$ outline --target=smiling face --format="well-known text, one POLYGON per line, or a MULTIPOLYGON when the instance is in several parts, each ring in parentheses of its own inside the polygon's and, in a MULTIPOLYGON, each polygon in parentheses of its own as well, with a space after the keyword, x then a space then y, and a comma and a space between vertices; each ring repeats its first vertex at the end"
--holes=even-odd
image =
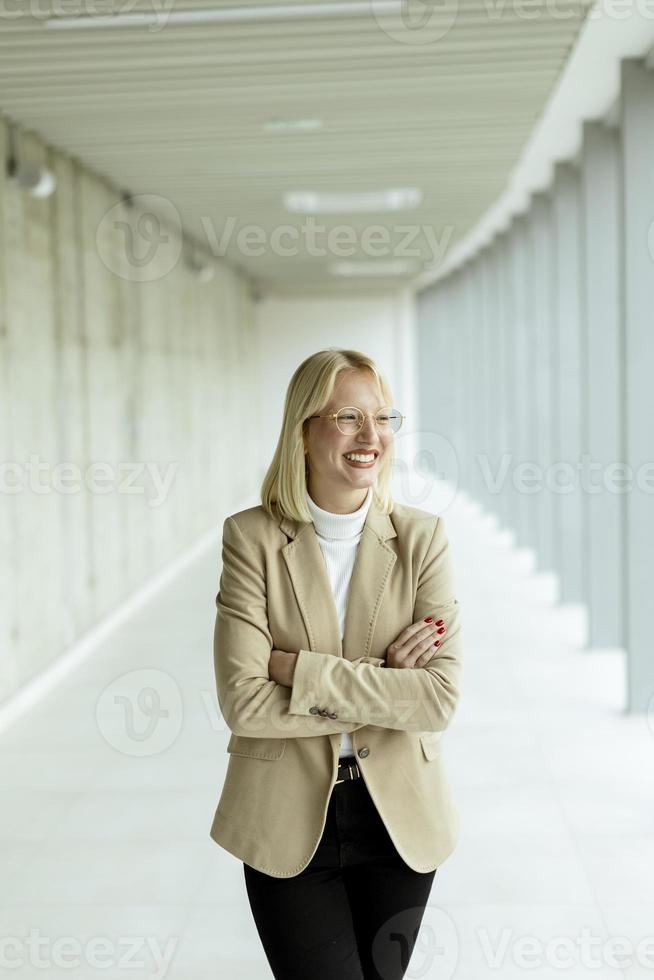
MULTIPOLYGON (((333 419, 312 419, 306 425, 304 439, 308 466, 307 487, 310 496, 318 506, 333 513, 352 513, 363 504, 370 486, 374 485, 383 458, 391 449, 394 436, 392 432, 379 433, 371 417, 367 415, 361 429, 356 433, 348 435, 342 433, 333 419), (351 452, 364 453, 370 450, 377 454, 372 464, 359 465, 348 462, 344 455, 351 452)), ((338 376, 331 400, 318 414, 327 415, 345 406, 355 406, 365 412, 375 413, 386 404, 375 377, 364 371, 344 371, 338 376)))

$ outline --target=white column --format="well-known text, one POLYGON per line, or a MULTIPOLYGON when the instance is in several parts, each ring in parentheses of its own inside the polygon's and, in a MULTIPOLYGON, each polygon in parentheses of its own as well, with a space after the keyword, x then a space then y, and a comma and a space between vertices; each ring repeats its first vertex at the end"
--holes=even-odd
POLYGON ((532 282, 531 318, 533 322, 533 339, 535 346, 535 364, 533 397, 536 416, 536 441, 534 457, 539 469, 536 484, 540 489, 534 496, 537 513, 538 535, 537 566, 540 571, 557 571, 559 566, 559 557, 556 545, 559 538, 554 503, 554 494, 550 488, 557 395, 557 379, 554 371, 555 355, 554 300, 556 289, 554 259, 553 223, 551 199, 544 192, 533 195, 531 215, 533 275, 532 282))
POLYGON ((628 657, 628 710, 644 711, 654 695, 654 662, 652 632, 652 562, 654 554, 654 468, 653 462, 654 428, 654 329, 652 324, 654 304, 654 74, 640 62, 629 60, 622 63, 621 119, 622 130, 624 241, 624 392, 626 415, 624 428, 626 459, 631 469, 630 490, 625 494, 626 516, 624 586, 626 645, 628 657))
POLYGON ((468 261, 461 271, 463 286, 463 345, 465 369, 464 374, 464 414, 465 444, 461 454, 461 486, 469 495, 474 496, 475 466, 474 457, 475 435, 475 411, 476 389, 475 375, 476 321, 474 270, 474 262, 468 261))
POLYGON ((472 456, 474 497, 484 507, 489 506, 482 474, 483 455, 486 450, 486 436, 485 423, 486 411, 485 330, 483 300, 483 253, 478 253, 472 261, 473 289, 473 352, 472 363, 474 375, 473 387, 474 417, 472 456))
POLYGON ((528 217, 521 215, 514 218, 511 237, 511 290, 514 324, 512 345, 515 407, 515 449, 511 463, 511 477, 515 506, 516 545, 524 547, 537 547, 537 530, 534 497, 525 492, 520 483, 520 466, 535 456, 535 416, 533 386, 535 367, 535 345, 533 333, 532 300, 532 268, 528 217))
POLYGON ((511 290, 511 231, 500 233, 496 243, 498 262, 498 346, 499 353, 497 385, 498 417, 497 446, 498 450, 497 475, 500 485, 499 509, 501 522, 504 526, 513 528, 515 524, 515 502, 511 474, 512 458, 515 454, 516 439, 514 342, 513 333, 514 329, 513 298, 511 290))
POLYGON ((451 318, 452 328, 450 336, 451 342, 450 358, 452 383, 452 440, 457 468, 456 476, 457 488, 461 486, 463 457, 466 443, 465 410, 468 395, 468 384, 466 360, 464 354, 465 330, 465 314, 463 295, 466 273, 462 271, 455 271, 452 276, 452 314, 451 318))
POLYGON ((555 229, 556 297, 557 309, 552 327, 556 330, 556 360, 553 364, 558 395, 553 413, 556 428, 554 434, 554 456, 559 466, 553 490, 553 504, 558 513, 555 525, 559 534, 558 551, 560 558, 561 600, 580 603, 584 597, 583 494, 581 487, 579 464, 582 452, 585 398, 584 394, 585 372, 582 366, 582 297, 583 275, 581 244, 580 185, 578 170, 568 163, 558 163, 555 169, 555 179, 552 193, 555 229))
POLYGON ((495 429, 495 404, 494 399, 496 343, 496 314, 495 293, 496 283, 492 247, 487 245, 480 253, 481 273, 481 307, 480 328, 481 332, 478 356, 480 364, 482 405, 481 426, 481 437, 478 452, 478 464, 483 506, 492 513, 497 513, 497 498, 492 492, 491 483, 495 429))
POLYGON ((588 645, 598 647, 617 647, 624 645, 622 580, 623 574, 624 495, 612 492, 605 485, 603 477, 611 463, 622 458, 622 428, 624 420, 624 394, 622 388, 621 257, 622 227, 621 223, 620 150, 618 134, 597 121, 584 125, 582 153, 582 173, 583 229, 585 273, 583 279, 585 315, 584 339, 586 370, 585 398, 587 420, 585 446, 588 462, 584 478, 586 578, 585 588, 589 628, 588 645), (594 473, 591 464, 599 464, 599 470, 594 473))

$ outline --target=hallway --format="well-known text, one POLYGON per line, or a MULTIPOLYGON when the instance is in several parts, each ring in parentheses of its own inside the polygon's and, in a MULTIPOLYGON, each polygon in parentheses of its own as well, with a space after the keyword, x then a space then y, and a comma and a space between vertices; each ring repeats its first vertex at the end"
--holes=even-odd
MULTIPOLYGON (((650 933, 654 915, 654 867, 652 737, 645 717, 623 715, 623 666, 618 652, 583 650, 584 622, 580 608, 553 605, 553 580, 530 573, 530 553, 516 551, 461 493, 446 516, 461 606, 466 656, 462 701, 445 739, 445 765, 462 819, 460 845, 437 875, 407 977, 519 978, 528 967, 534 977, 648 977, 644 950, 638 963, 635 945, 650 933), (629 970, 614 969, 610 941, 623 935, 634 944, 629 970), (596 941, 585 952, 579 944, 585 933, 596 941)), ((1 736, 0 779, 12 802, 0 811, 4 903, 1 934, 25 939, 5 955, 24 964, 12 977, 42 977, 38 964, 49 963, 47 978, 94 977, 93 958, 109 964, 102 977, 165 977, 183 980, 264 980, 268 974, 246 899, 240 862, 214 844, 207 835, 225 770, 227 734, 218 714, 213 676, 211 639, 219 565, 219 540, 212 538, 199 554, 128 616, 29 714, 1 736), (26 943, 30 927, 41 939, 40 955, 26 943)))
MULTIPOLYGON (((654 667, 650 619, 654 579, 654 384, 654 9, 604 0, 288 0, 110 0, 109 4, 0 2, 0 882, 0 975, 78 979, 272 980, 238 860, 209 836, 227 768, 230 732, 219 710, 213 646, 223 527, 233 531, 217 643, 221 705, 238 737, 221 822, 248 863, 288 872, 317 831, 328 766, 327 741, 248 741, 253 678, 270 677, 258 707, 267 733, 289 698, 276 685, 288 680, 311 723, 358 725, 377 709, 384 724, 366 729, 367 745, 340 744, 367 765, 384 760, 378 805, 422 868, 441 861, 406 980, 643 979, 654 976, 654 667), (296 662, 268 645, 332 651, 343 631, 366 480, 387 512, 392 500, 425 510, 449 536, 458 607, 438 537, 412 521, 383 524, 361 565, 348 617, 360 634, 343 649, 385 651, 396 623, 432 604, 462 628, 445 629, 431 678, 416 677, 438 722, 414 741, 395 737, 396 701, 416 707, 411 678, 387 670, 362 678, 310 650, 296 662), (289 547, 274 527, 223 523, 230 515, 271 500, 310 533, 289 547), (322 554, 340 623, 325 603, 322 554), (454 851, 454 820, 442 771, 461 821, 454 851), (266 759, 285 752, 283 780, 266 759)), ((316 922, 328 935, 309 952, 329 974, 346 930, 333 926, 322 890, 292 933, 305 941, 316 922)), ((401 889, 380 889, 371 931, 388 944, 384 972, 399 976, 401 934, 388 910, 401 889)))

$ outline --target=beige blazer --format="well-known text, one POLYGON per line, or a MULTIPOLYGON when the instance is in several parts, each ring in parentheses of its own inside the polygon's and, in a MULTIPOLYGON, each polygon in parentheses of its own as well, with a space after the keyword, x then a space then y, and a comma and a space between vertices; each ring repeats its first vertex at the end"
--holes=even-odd
POLYGON ((348 731, 367 788, 401 857, 414 870, 427 873, 442 864, 456 846, 460 821, 444 773, 440 735, 450 722, 458 700, 462 652, 460 621, 443 519, 424 510, 395 503, 392 515, 382 515, 372 502, 368 512, 351 579, 343 641, 325 564, 313 524, 281 518, 273 520, 260 505, 228 516, 223 525, 222 570, 216 602, 214 661, 219 706, 231 734, 227 772, 210 832, 213 840, 245 863, 274 877, 291 877, 302 871, 315 853, 324 828, 330 795, 337 776, 340 733, 348 731), (424 668, 386 668, 385 652, 403 628, 428 615, 446 620, 444 641, 424 668), (267 671, 272 648, 298 653, 292 689, 270 680, 267 671))

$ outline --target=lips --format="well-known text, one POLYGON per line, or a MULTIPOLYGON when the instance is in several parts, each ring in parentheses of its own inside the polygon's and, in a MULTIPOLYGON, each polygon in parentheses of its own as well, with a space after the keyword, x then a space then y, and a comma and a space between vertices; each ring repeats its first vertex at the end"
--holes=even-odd
MULTIPOLYGON (((378 455, 375 450, 372 453, 372 458, 366 461, 350 459, 345 453, 343 457, 348 466, 353 469, 373 469, 376 465, 378 455)), ((369 452, 364 455, 371 455, 369 452)))

